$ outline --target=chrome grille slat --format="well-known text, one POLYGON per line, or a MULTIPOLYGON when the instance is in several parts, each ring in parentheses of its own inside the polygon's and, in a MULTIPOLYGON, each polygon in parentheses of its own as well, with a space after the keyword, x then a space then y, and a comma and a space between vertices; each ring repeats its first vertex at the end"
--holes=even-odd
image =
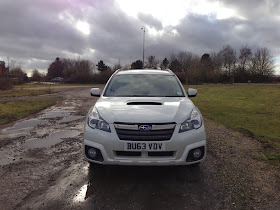
POLYGON ((176 125, 175 123, 157 124, 153 124, 149 123, 145 124, 146 123, 136 124, 115 123, 114 123, 116 131, 120 140, 135 141, 163 141, 170 140, 173 134, 176 125), (149 125, 153 128, 152 129, 147 131, 141 131, 137 128, 141 125, 149 125))
POLYGON ((114 123, 115 128, 119 129, 134 130, 138 130, 138 126, 141 125, 150 125, 152 126, 152 130, 160 130, 171 129, 175 128, 176 124, 175 123, 161 124, 142 123, 143 124, 130 124, 118 123, 114 123))
POLYGON ((138 130, 138 125, 134 124, 115 124, 117 123, 114 124, 115 128, 120 129, 134 130, 138 130))
POLYGON ((117 129, 117 133, 119 134, 128 135, 132 135, 147 136, 151 136, 166 135, 170 134, 171 135, 173 134, 173 130, 169 129, 171 130, 154 130, 146 131, 142 131, 136 130, 138 131, 130 130, 117 129))

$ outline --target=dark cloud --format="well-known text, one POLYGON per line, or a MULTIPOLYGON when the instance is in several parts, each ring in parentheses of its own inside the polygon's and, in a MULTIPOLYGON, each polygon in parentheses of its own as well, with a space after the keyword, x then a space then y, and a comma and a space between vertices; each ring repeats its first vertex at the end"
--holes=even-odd
POLYGON ((224 5, 230 8, 232 8, 236 10, 244 17, 250 19, 270 19, 270 20, 278 16, 279 19, 280 4, 279 0, 246 0, 247 1, 241 0, 233 0, 235 1, 229 0, 221 0, 220 2, 224 5))
POLYGON ((60 12, 64 11, 65 7, 56 1, 49 1, 47 5, 44 0, 39 2, 43 5, 39 5, 37 1, 20 1, 17 5, 9 1, 1 1, 0 10, 1 19, 5 21, 0 21, 0 26, 1 30, 0 35, 0 48, 1 50, 0 55, 6 54, 8 56, 22 58, 34 58, 49 59, 56 56, 55 53, 62 54, 61 51, 74 51, 78 53, 82 52, 82 49, 86 47, 85 39, 69 24, 66 24, 59 20, 58 16, 60 12), (78 47, 73 46, 74 42, 76 46, 80 46, 78 47))
POLYGON ((155 55, 159 60, 168 57, 173 52, 190 51, 200 56, 206 52, 218 51, 226 44, 232 45, 236 50, 246 44, 254 49, 258 47, 268 47, 276 56, 280 56, 279 50, 280 46, 280 4, 277 0, 263 1, 259 0, 249 1, 234 1, 226 0, 220 1, 223 6, 237 11, 238 15, 244 18, 235 17, 219 20, 215 19, 215 14, 207 15, 188 14, 175 26, 165 26, 151 14, 138 13, 137 18, 131 17, 122 11, 117 3, 113 0, 47 0, 24 0, 20 1, 0 0, 0 59, 7 61, 7 56, 16 60, 26 69, 30 70, 37 68, 47 70, 49 64, 57 57, 66 57, 73 58, 82 57, 96 62, 101 59, 111 66, 120 60, 123 65, 142 58, 142 50, 143 32, 140 28, 144 25, 148 26, 146 32, 146 55, 155 55), (85 35, 76 29, 76 21, 84 21, 88 23, 90 28, 90 35, 85 35), (157 35, 152 35, 152 30, 157 31, 157 35))
POLYGON ((147 25, 154 28, 158 30, 161 30, 163 26, 162 25, 162 24, 158 19, 154 18, 151 14, 147 14, 139 13, 138 16, 139 20, 143 21, 143 24, 146 25, 147 25))

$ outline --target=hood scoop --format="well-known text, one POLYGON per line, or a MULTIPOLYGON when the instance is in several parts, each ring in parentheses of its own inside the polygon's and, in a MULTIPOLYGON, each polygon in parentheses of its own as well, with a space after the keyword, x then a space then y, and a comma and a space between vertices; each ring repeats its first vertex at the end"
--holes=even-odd
POLYGON ((141 102, 137 101, 139 102, 128 102, 127 105, 162 105, 162 103, 160 102, 141 102))

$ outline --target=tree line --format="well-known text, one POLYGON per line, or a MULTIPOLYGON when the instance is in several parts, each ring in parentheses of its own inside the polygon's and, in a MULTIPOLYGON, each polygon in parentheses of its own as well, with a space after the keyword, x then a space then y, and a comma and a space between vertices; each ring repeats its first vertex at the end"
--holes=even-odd
POLYGON ((49 80, 56 77, 63 77, 65 82, 70 83, 105 83, 109 78, 113 72, 114 69, 115 70, 122 67, 118 66, 115 66, 113 70, 101 60, 95 65, 92 61, 84 59, 73 59, 63 58, 61 59, 57 57, 54 62, 51 63, 48 69, 47 76, 46 74, 46 79, 49 80), (96 71, 96 67, 99 72, 98 74, 96 71))
MULTIPOLYGON (((274 74, 274 60, 270 51, 266 48, 259 48, 254 51, 247 46, 243 46, 237 51, 229 45, 225 45, 219 52, 207 53, 203 54, 201 57, 191 52, 182 51, 177 53, 172 53, 161 61, 159 60, 153 55, 147 56, 145 63, 145 68, 154 69, 171 69, 179 78, 184 83, 192 84, 209 83, 222 83, 245 82, 270 82, 272 77, 274 74)), ((129 65, 122 66, 118 63, 112 67, 107 66, 101 59, 96 65, 92 62, 88 60, 78 59, 61 59, 57 58, 54 62, 49 65, 47 77, 49 79, 59 76, 65 78, 66 82, 90 83, 94 82, 99 83, 105 83, 113 72, 117 69, 140 69, 143 67, 143 63, 140 59, 133 62, 129 65), (97 68, 98 73, 94 73, 97 68)), ((35 78, 37 72, 33 72, 33 78, 35 78)))
POLYGON ((218 83, 249 82, 270 82, 272 77, 274 74, 274 60, 270 51, 266 48, 260 48, 254 51, 247 46, 241 47, 237 53, 230 45, 226 45, 217 53, 214 52, 210 54, 206 53, 200 57, 190 52, 171 53, 169 58, 164 58, 161 62, 155 59, 155 56, 149 56, 145 65, 149 68, 155 68, 159 66, 163 69, 169 68, 174 72, 180 76, 181 80, 185 80, 184 82, 196 84, 203 83, 218 83))
MULTIPOLYGON (((206 53, 200 56, 188 51, 183 51, 176 53, 172 53, 161 61, 153 55, 148 56, 145 60, 145 68, 154 69, 171 69, 179 78, 184 83, 190 84, 211 83, 255 82, 271 82, 274 71, 274 59, 268 48, 261 48, 253 50, 247 46, 243 46, 237 52, 231 45, 226 45, 218 52, 206 53)), ((41 73, 36 69, 33 70, 30 79, 26 74, 13 59, 10 63, 10 72, 9 76, 14 84, 20 84, 29 81, 49 81, 53 78, 58 77, 63 77, 65 82, 70 83, 105 83, 116 69, 140 69, 144 66, 141 59, 134 61, 130 64, 122 66, 116 63, 113 67, 107 66, 102 59, 96 64, 89 60, 83 59, 56 58, 49 66, 46 74, 41 73)))

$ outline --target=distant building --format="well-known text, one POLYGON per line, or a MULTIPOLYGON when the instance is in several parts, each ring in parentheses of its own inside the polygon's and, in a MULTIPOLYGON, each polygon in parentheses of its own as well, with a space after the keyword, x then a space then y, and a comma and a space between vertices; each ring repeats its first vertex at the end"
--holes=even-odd
POLYGON ((4 61, 0 61, 0 77, 7 76, 9 75, 9 69, 5 67, 5 62, 4 61))

